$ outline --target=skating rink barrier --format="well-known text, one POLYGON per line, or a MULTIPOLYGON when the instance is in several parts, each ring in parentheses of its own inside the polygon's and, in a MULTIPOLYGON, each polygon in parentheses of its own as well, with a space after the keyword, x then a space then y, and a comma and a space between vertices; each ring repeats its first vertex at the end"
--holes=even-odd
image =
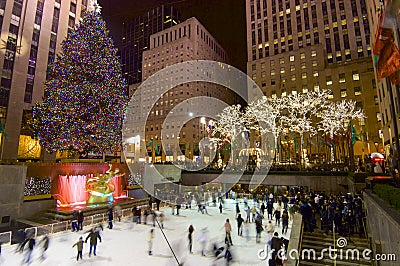
POLYGON ((7 231, 9 232, 0 233, 0 245, 7 245, 11 244, 12 231, 7 231))

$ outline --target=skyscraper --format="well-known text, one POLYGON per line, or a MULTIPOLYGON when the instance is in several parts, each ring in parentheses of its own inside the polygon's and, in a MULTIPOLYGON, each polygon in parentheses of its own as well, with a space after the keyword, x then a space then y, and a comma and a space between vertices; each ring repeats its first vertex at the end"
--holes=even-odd
POLYGON ((1 79, 0 96, 0 119, 3 129, 1 143, 1 159, 5 161, 9 160, 14 161, 18 159, 39 159, 41 151, 38 141, 31 138, 32 132, 29 126, 32 105, 43 98, 43 84, 45 80, 48 63, 52 61, 60 49, 60 43, 74 26, 78 23, 84 12, 88 8, 88 0, 68 0, 64 1, 58 0, 37 0, 33 1, 21 0, 0 0, 1 47, 0 58, 1 79))
POLYGON ((150 46, 150 35, 171 27, 179 23, 181 19, 181 15, 176 9, 171 6, 165 6, 163 5, 148 11, 140 16, 137 17, 130 22, 124 23, 123 30, 121 52, 123 67, 123 72, 127 80, 129 85, 136 83, 140 83, 142 80, 142 57, 143 51, 148 50, 150 46))
POLYGON ((358 121, 355 128, 362 138, 354 146, 356 155, 366 154, 375 151, 374 143, 378 140, 381 117, 379 110, 375 78, 371 56, 369 19, 365 0, 327 0, 323 1, 305 0, 246 0, 247 41, 248 55, 247 73, 260 87, 267 96, 277 97, 298 93, 305 93, 315 90, 331 90, 333 94, 329 97, 334 100, 351 99, 356 102, 356 107, 363 109, 367 117, 358 121))

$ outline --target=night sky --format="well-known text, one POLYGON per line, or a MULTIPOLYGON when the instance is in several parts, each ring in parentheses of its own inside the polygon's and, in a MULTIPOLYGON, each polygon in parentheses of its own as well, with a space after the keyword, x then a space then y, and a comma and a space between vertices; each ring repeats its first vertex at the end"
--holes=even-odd
POLYGON ((122 22, 129 21, 136 16, 140 15, 150 9, 162 4, 173 4, 181 13, 184 20, 191 17, 196 17, 227 51, 232 65, 246 72, 246 64, 247 60, 246 43, 245 0, 97 0, 102 7, 102 15, 118 49, 121 42, 122 22))

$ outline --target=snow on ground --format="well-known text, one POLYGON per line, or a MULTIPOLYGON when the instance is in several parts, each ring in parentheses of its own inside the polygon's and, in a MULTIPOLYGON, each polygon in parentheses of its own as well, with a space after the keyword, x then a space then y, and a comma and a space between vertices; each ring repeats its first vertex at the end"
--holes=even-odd
MULTIPOLYGON (((197 206, 187 209, 181 209, 180 216, 172 215, 171 207, 162 209, 165 215, 164 232, 180 263, 184 263, 185 266, 216 265, 226 265, 223 259, 216 260, 212 253, 212 243, 218 242, 218 246, 224 246, 225 231, 224 226, 225 220, 229 217, 232 227, 232 239, 233 245, 231 249, 234 261, 230 265, 268 265, 267 261, 258 258, 258 250, 266 247, 266 234, 264 229, 262 236, 262 242, 257 244, 255 238, 255 223, 251 223, 249 229, 250 240, 246 241, 245 230, 243 230, 243 237, 238 236, 235 215, 235 200, 225 200, 223 214, 219 213, 218 207, 207 207, 208 214, 202 214, 197 211, 197 206), (198 238, 203 227, 207 227, 209 240, 207 257, 200 256, 201 249, 198 238), (193 236, 193 255, 188 252, 188 228, 191 223, 195 229, 193 236)), ((126 217, 120 222, 115 222, 112 230, 105 228, 101 232, 102 242, 97 244, 97 256, 89 256, 89 242, 84 244, 83 255, 83 260, 76 261, 76 247, 71 247, 82 236, 85 241, 86 235, 81 232, 64 232, 51 235, 49 248, 46 252, 47 257, 43 262, 39 258, 41 254, 40 238, 36 239, 37 244, 32 254, 32 265, 49 265, 53 266, 64 265, 94 265, 98 266, 109 265, 178 265, 160 229, 155 227, 152 256, 148 256, 148 244, 149 232, 153 227, 150 215, 148 225, 138 224, 133 224, 132 217, 126 217)), ((16 245, 4 245, 1 250, 0 265, 23 265, 24 253, 16 253, 16 245)), ((243 218, 246 219, 243 200, 239 205, 243 218)), ((287 233, 283 236, 289 239, 291 228, 291 221, 287 233)), ((275 230, 281 236, 281 227, 276 226, 275 230)), ((264 227, 269 221, 265 217, 263 221, 264 227)), ((249 200, 249 205, 252 206, 253 202, 249 200)), ((87 226, 84 231, 91 228, 87 226)))

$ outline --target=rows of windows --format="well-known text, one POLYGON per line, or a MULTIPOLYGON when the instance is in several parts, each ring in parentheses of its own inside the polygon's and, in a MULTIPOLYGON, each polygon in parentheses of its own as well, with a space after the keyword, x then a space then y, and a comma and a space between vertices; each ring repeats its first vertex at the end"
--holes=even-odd
POLYGON ((314 2, 308 3, 305 0, 302 5, 298 2, 295 6, 290 6, 291 1, 286 1, 285 5, 280 1, 272 1, 272 17, 268 17, 267 6, 266 0, 261 7, 261 1, 252 1, 250 8, 251 14, 251 28, 252 60, 254 60, 289 51, 294 49, 293 39, 297 38, 297 42, 298 48, 318 44, 324 40, 328 57, 327 59, 328 63, 340 62, 346 60, 351 60, 356 55, 360 58, 371 54, 369 36, 370 32, 368 20, 366 14, 365 1, 360 1, 358 7, 356 1, 352 1, 352 9, 354 34, 358 41, 356 47, 350 48, 349 34, 354 35, 348 32, 348 24, 345 6, 342 0, 338 1, 339 10, 336 9, 335 0, 318 3, 314 2), (317 11, 317 4, 321 6, 324 25, 318 25, 317 15, 322 13, 317 11), (292 28, 297 28, 297 36, 293 35, 292 28), (357 54, 352 54, 349 49, 357 50, 357 54), (364 32, 365 38, 364 45, 362 39, 362 32, 364 32), (254 19, 257 11, 257 23, 254 19), (263 17, 261 17, 261 10, 263 10, 263 17), (320 35, 324 36, 321 40, 320 35), (359 19, 362 23, 361 27, 359 19))

